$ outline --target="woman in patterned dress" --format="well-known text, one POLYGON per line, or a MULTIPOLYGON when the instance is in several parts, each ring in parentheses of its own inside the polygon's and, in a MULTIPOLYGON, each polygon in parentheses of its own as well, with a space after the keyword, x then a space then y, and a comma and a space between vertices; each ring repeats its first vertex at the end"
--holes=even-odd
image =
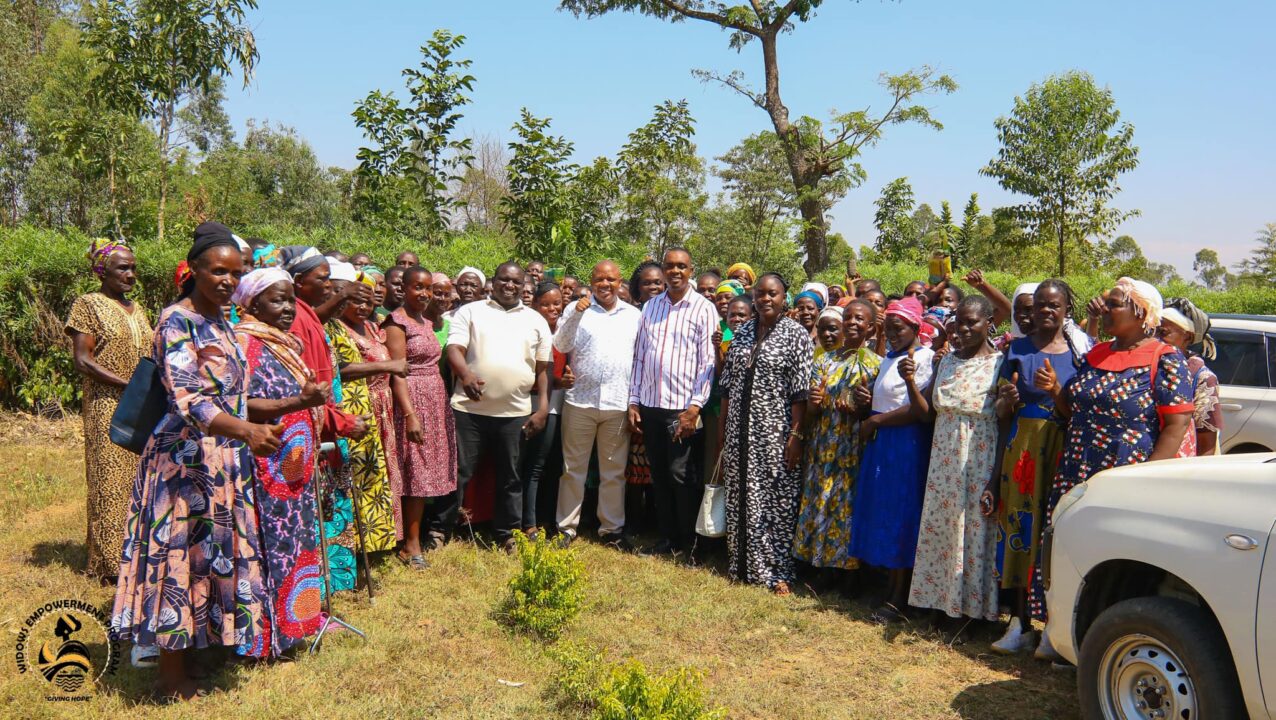
POLYGON ((392 449, 387 451, 384 438, 394 427, 390 412, 390 375, 406 375, 406 364, 401 360, 392 360, 384 345, 382 331, 368 320, 372 301, 353 299, 345 305, 340 316, 326 326, 340 370, 343 396, 342 409, 348 413, 369 418, 367 435, 349 442, 349 463, 355 508, 359 514, 366 552, 390 551, 403 535, 403 520, 398 512, 397 490, 402 484, 397 453, 392 449), (394 460, 394 470, 390 469, 390 460, 394 460))
POLYGON ((244 312, 234 332, 247 360, 248 388, 248 415, 251 420, 279 426, 282 445, 273 455, 255 457, 257 517, 261 533, 260 552, 266 567, 266 579, 272 602, 269 653, 276 657, 319 629, 321 623, 322 567, 317 533, 318 521, 315 500, 317 419, 331 391, 314 383, 314 376, 300 357, 301 342, 288 332, 296 315, 292 276, 278 267, 268 267, 244 275, 232 299, 244 312))
POLYGON ((119 569, 126 512, 138 465, 138 457, 109 441, 110 421, 117 407, 122 392, 141 357, 150 351, 153 332, 143 307, 126 297, 136 283, 136 257, 125 245, 97 239, 88 252, 93 271, 100 279, 100 291, 82 295, 72 306, 65 328, 72 341, 75 368, 84 376, 82 389, 87 497, 87 574, 113 584, 119 569))
MULTIPOLYGON (((456 491, 456 434, 448 393, 439 370, 442 349, 435 335, 433 324, 425 315, 427 307, 433 302, 433 276, 418 266, 405 271, 403 279, 404 303, 385 320, 386 345, 392 358, 407 363, 406 377, 394 377, 391 382, 395 405, 396 446, 402 473, 402 505, 405 528, 404 543, 398 557, 415 570, 428 568, 421 545, 422 529, 426 503, 431 498, 440 498, 456 491)), ((433 531, 446 532, 445 528, 426 528, 427 533, 433 531)))
POLYGON ((723 478, 726 489, 726 514, 730 577, 749 583, 764 584, 778 595, 788 595, 795 576, 793 545, 802 486, 800 463, 803 436, 800 430, 805 416, 813 348, 809 332, 794 320, 785 316, 787 285, 778 274, 764 273, 753 286, 755 318, 737 329, 725 362, 721 382, 725 393, 722 404, 723 478))
MULTIPOLYGON (((871 349, 871 340, 876 323, 876 307, 859 298, 850 302, 842 311, 842 347, 827 353, 813 363, 807 413, 810 425, 807 447, 806 477, 794 545, 795 557, 819 569, 856 570, 860 563, 849 553, 854 489, 859 464, 860 444, 858 436, 859 414, 853 391, 853 387, 870 384, 875 380, 882 359, 871 349)), ((819 323, 829 322, 825 316, 819 323)))
POLYGON ((1014 313, 1015 337, 1007 344, 1000 374, 1002 380, 996 404, 998 416, 1010 424, 999 473, 989 481, 984 508, 997 516, 997 575, 1001 589, 1011 591, 1014 598, 1012 617, 1002 638, 992 644, 993 652, 1009 654, 1032 649, 1033 635, 1027 594, 1039 556, 1047 491, 1054 480, 1063 445, 1066 425, 1055 412, 1054 399, 1045 389, 1053 381, 1065 386, 1073 377, 1091 343, 1084 334, 1070 334, 1067 329, 1074 305, 1072 289, 1062 280, 1049 279, 1017 290, 1014 313), (1043 371, 1048 364, 1056 378, 1051 382, 1043 371), (1025 296, 1028 300, 1026 314, 1022 307, 1025 296))
MULTIPOLYGON (((1194 390, 1186 359, 1174 348, 1152 337, 1159 325, 1163 301, 1157 289, 1145 282, 1122 277, 1101 302, 1100 317, 1104 331, 1115 339, 1094 346, 1067 387, 1055 380, 1048 382, 1057 409, 1070 418, 1059 470, 1047 498, 1045 517, 1050 518, 1060 498, 1078 484, 1109 468, 1176 457, 1192 417, 1194 390)), ((1035 617, 1046 617, 1038 565, 1031 601, 1035 617)), ((1044 633, 1036 655, 1044 660, 1058 657, 1044 633)))
POLYGON ((161 314, 152 351, 170 402, 168 410, 153 432, 141 456, 125 526, 126 535, 112 615, 112 631, 137 645, 160 647, 158 693, 185 699, 195 696, 197 689, 186 668, 185 650, 216 645, 232 646, 240 655, 264 652, 271 603, 260 553, 250 453, 269 457, 282 446, 275 427, 247 421, 245 359, 223 314, 242 272, 243 256, 226 226, 208 222, 195 229, 196 241, 187 257, 193 276, 185 282, 182 297, 161 314))
POLYGON ((989 345, 993 321, 993 305, 982 295, 965 296, 957 308, 952 336, 953 350, 941 359, 925 403, 918 410, 935 419, 928 474, 909 598, 911 606, 940 611, 951 618, 997 619, 999 607, 995 570, 995 528, 982 511, 989 500, 982 495, 996 464, 998 432, 994 406, 998 375, 1003 356, 989 345))

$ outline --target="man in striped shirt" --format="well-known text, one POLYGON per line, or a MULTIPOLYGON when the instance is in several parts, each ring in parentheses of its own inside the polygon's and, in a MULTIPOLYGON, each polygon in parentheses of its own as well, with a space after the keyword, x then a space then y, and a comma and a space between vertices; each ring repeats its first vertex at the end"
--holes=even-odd
POLYGON ((709 397, 714 372, 715 358, 712 336, 719 326, 717 308, 692 288, 694 268, 689 252, 679 247, 665 252, 662 263, 668 290, 644 303, 634 353, 634 362, 630 385, 628 414, 631 427, 643 436, 652 477, 661 539, 650 551, 654 554, 669 554, 693 549, 695 516, 701 500, 702 486, 693 469, 693 437, 699 424, 699 413, 709 397))

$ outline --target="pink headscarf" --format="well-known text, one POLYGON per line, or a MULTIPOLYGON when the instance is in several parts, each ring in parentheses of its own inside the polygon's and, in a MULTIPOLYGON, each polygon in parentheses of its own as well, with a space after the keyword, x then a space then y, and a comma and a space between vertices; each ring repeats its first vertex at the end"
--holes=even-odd
POLYGON ((923 323, 922 318, 924 310, 919 300, 914 296, 910 296, 900 300, 896 300, 889 303, 885 311, 886 315, 895 315, 900 317, 915 327, 920 329, 923 323))

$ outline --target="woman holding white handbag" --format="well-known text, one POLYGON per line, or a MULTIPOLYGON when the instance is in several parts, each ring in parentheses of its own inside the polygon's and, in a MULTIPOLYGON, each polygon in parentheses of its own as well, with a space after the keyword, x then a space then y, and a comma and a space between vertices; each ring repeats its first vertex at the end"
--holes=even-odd
POLYGON ((800 460, 804 447, 802 429, 809 389, 813 348, 809 333, 793 320, 785 316, 787 283, 776 273, 767 273, 758 278, 753 288, 755 318, 741 326, 734 338, 723 368, 721 382, 724 392, 722 408, 723 480, 725 488, 729 570, 732 578, 765 585, 780 595, 788 595, 795 574, 793 544, 802 487, 800 460))

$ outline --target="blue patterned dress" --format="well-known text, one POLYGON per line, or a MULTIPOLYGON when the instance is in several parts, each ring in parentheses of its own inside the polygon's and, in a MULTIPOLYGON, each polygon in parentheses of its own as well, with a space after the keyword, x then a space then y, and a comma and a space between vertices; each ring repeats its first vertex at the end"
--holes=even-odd
POLYGON ((191 308, 188 301, 179 301, 162 312, 154 338, 153 353, 170 405, 143 450, 127 516, 124 545, 113 609, 112 628, 122 640, 172 651, 216 645, 232 646, 240 655, 268 655, 271 602, 260 545, 253 481, 253 459, 245 443, 207 433, 210 423, 222 413, 246 420, 245 359, 229 324, 223 317, 207 318, 191 308))
MULTIPOLYGON (((1063 452, 1056 477, 1047 499, 1045 517, 1050 518, 1057 503, 1069 490, 1103 470, 1148 461, 1161 431, 1161 417, 1167 414, 1190 413, 1195 409, 1193 379, 1185 358, 1175 349, 1159 341, 1154 340, 1129 350, 1113 350, 1111 342, 1101 343, 1089 352, 1077 373, 1066 387, 1071 413, 1063 452)), ((1031 597, 1033 616, 1044 619, 1046 613, 1039 565, 1035 574, 1031 597)))

